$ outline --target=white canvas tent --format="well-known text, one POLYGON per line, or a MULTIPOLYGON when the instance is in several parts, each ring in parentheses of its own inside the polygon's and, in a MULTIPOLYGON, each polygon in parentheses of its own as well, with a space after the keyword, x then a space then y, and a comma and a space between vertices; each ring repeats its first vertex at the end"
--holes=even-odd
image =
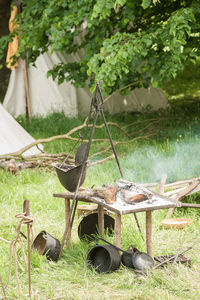
MULTIPOLYGON (((28 75, 30 103, 32 116, 46 116, 53 112, 59 112, 63 111, 66 116, 70 117, 88 114, 92 96, 88 87, 77 89, 69 83, 64 83, 58 86, 57 82, 46 76, 48 70, 52 68, 54 64, 71 60, 79 61, 79 57, 75 56, 70 58, 58 53, 53 53, 52 55, 45 53, 40 55, 36 62, 36 67, 32 66, 28 66, 28 75)), ((162 90, 153 88, 147 89, 141 88, 137 88, 127 96, 115 95, 106 102, 103 109, 111 114, 113 114, 125 111, 140 111, 150 105, 154 111, 161 108, 166 108, 168 104, 167 100, 162 91, 162 90)), ((18 67, 12 70, 6 95, 3 104, 7 111, 15 117, 26 114, 26 110, 24 70, 24 63, 20 59, 18 67)))
MULTIPOLYGON (((23 127, 7 112, 1 104, 0 105, 0 155, 9 154, 16 151, 20 150, 24 147, 30 144, 35 141, 33 137, 25 131, 23 127)), ((23 155, 26 156, 32 155, 40 153, 39 149, 35 146, 30 149, 26 151, 23 155)))

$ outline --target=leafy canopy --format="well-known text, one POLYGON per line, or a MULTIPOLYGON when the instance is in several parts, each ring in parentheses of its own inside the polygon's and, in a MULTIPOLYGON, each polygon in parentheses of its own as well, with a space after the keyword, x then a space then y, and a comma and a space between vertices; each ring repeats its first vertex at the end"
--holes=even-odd
MULTIPOLYGON (((34 62, 39 55, 49 50, 63 52, 71 57, 70 62, 56 64, 48 74, 54 78, 58 78, 59 82, 70 81, 76 86, 84 86, 86 82, 90 82, 90 87, 94 87, 96 81, 103 80, 102 84, 104 91, 108 94, 117 89, 133 83, 132 87, 141 86, 158 85, 169 80, 182 70, 185 62, 189 59, 195 60, 199 55, 200 27, 200 0, 133 0, 23 0, 23 5, 23 11, 18 16, 19 27, 17 31, 20 36, 19 56, 24 58, 27 53, 29 62, 34 62), (79 61, 72 59, 77 53, 80 57, 79 61)), ((0 38, 0 57, 6 45, 11 36, 0 38)))

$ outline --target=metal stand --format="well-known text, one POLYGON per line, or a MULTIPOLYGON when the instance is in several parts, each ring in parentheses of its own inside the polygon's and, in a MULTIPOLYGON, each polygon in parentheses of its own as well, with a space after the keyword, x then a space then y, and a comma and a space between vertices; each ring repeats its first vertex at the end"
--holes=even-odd
MULTIPOLYGON (((68 226, 65 229, 61 246, 61 250, 60 252, 59 259, 60 259, 65 242, 66 238, 70 237, 70 232, 72 228, 78 201, 76 199, 78 190, 80 186, 81 179, 83 174, 83 172, 86 166, 89 153, 92 140, 95 128, 95 127, 99 113, 101 114, 107 133, 110 141, 115 158, 122 178, 123 178, 123 174, 120 165, 114 146, 108 126, 105 117, 103 110, 104 99, 103 98, 100 86, 100 83, 97 83, 93 98, 92 98, 89 115, 88 114, 87 126, 86 131, 88 128, 89 122, 91 118, 92 113, 94 112, 93 126, 92 127, 85 155, 85 158, 83 162, 79 179, 74 195, 72 204, 70 209, 69 216, 68 226)), ((69 241, 67 241, 67 244, 69 244, 69 241)))

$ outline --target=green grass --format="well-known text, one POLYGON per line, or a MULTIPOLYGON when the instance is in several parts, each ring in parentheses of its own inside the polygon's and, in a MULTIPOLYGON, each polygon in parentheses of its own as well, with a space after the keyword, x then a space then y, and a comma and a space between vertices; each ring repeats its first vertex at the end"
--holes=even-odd
MULTIPOLYGON (((161 268, 146 276, 138 276, 133 271, 121 266, 119 270, 106 274, 98 274, 93 270, 88 269, 85 263, 88 251, 94 246, 94 242, 89 243, 79 239, 77 229, 81 219, 76 216, 73 228, 71 246, 68 250, 64 248, 63 255, 58 263, 48 261, 43 257, 32 251, 31 256, 31 276, 34 299, 154 299, 158 300, 167 299, 173 300, 192 299, 200 299, 199 274, 200 262, 199 253, 200 237, 199 233, 200 223, 200 211, 196 209, 186 209, 180 208, 175 210, 174 217, 188 217, 193 219, 192 225, 181 230, 165 230, 160 224, 167 214, 166 209, 153 212, 153 256, 160 255, 174 254, 192 246, 192 250, 184 254, 192 260, 192 268, 176 264, 172 267, 161 268)), ((114 141, 123 141, 127 143, 115 144, 125 179, 137 182, 159 182, 163 173, 168 173, 167 182, 196 177, 200 175, 200 131, 200 103, 196 97, 192 101, 185 96, 184 101, 174 100, 170 102, 171 108, 165 111, 123 114, 116 116, 106 115, 107 121, 115 122, 126 130, 133 139, 141 135, 139 140, 128 143, 129 139, 115 126, 109 126, 114 141), (153 134, 148 139, 141 138, 148 134, 153 134)), ((53 193, 64 191, 56 175, 55 170, 47 168, 22 170, 15 175, 0 169, 0 209, 1 213, 0 224, 0 237, 12 241, 16 236, 16 227, 19 221, 14 215, 23 211, 23 200, 29 199, 34 222, 33 227, 36 235, 43 230, 62 241, 65 220, 64 211, 64 200, 53 197, 53 193)), ((53 114, 46 119, 34 118, 31 126, 26 119, 21 117, 17 119, 29 133, 37 139, 66 133, 71 129, 83 123, 83 118, 69 120, 62 114, 53 114)), ((84 183, 84 187, 100 186, 105 183, 112 184, 120 177, 119 171, 115 160, 110 160, 105 163, 96 165, 88 168, 86 179, 84 183)), ((132 244, 142 251, 146 251, 145 244, 138 230, 132 215, 122 216, 123 225, 122 232, 122 248, 126 249, 132 244)), ((9 245, 0 240, 0 249, 1 263, 0 274, 5 285, 7 279, 9 266, 9 245)), ((51 153, 68 152, 74 143, 67 140, 60 140, 43 145, 45 150, 51 153)), ((107 142, 94 142, 91 147, 90 157, 94 162, 111 154, 111 150, 96 157, 92 157, 91 155, 106 148, 110 144, 107 142)), ((18 295, 14 267, 13 263, 10 282, 6 291, 7 299, 17 299, 18 295)), ((28 299, 28 274, 18 270, 20 283, 22 288, 21 299, 28 299)), ((143 234, 145 234, 145 213, 137 213, 143 234)), ((94 138, 107 138, 104 128, 95 130, 94 138)), ((188 197, 184 201, 195 202, 199 203, 200 199, 199 193, 188 197)), ((104 236, 108 240, 114 244, 114 237, 104 236)), ((22 224, 22 230, 26 235, 26 226, 22 224)), ((98 124, 103 123, 99 117, 98 124)))

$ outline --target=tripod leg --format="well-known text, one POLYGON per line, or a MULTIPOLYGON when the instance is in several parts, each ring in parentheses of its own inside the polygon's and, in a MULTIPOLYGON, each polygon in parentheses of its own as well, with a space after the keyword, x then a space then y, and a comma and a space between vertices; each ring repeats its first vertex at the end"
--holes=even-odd
POLYGON ((99 93, 101 100, 100 98, 101 106, 100 111, 104 122, 107 133, 111 144, 114 155, 120 172, 122 178, 124 178, 121 168, 118 158, 117 154, 115 150, 111 135, 107 124, 103 110, 103 104, 104 102, 100 87, 100 83, 97 83, 97 89, 99 93))
POLYGON ((104 122, 107 133, 111 144, 112 148, 117 164, 122 178, 124 178, 121 168, 118 158, 117 154, 115 150, 113 142, 111 136, 107 123, 105 117, 103 110, 101 109, 100 111, 104 122))

